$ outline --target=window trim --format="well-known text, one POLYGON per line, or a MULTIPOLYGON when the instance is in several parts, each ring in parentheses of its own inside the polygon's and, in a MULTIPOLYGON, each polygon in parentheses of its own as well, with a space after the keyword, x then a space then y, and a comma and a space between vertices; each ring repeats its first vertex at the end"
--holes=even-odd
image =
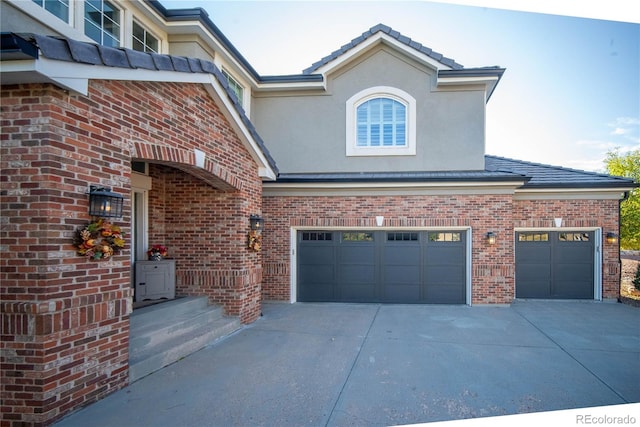
POLYGON ((346 105, 346 156, 405 156, 416 155, 416 100, 409 94, 401 89, 385 86, 377 86, 365 89, 357 93, 347 100, 346 105), (363 147, 357 145, 357 110, 359 106, 366 102, 378 98, 388 98, 401 103, 406 106, 406 129, 407 133, 405 146, 389 146, 363 147))
POLYGON ((67 15, 66 19, 65 19, 47 8, 47 4, 45 0, 30 0, 35 4, 42 9, 47 12, 61 20, 63 22, 70 24, 71 22, 71 18, 73 14, 73 5, 71 1, 67 0, 67 4, 62 3, 66 0, 57 0, 55 2, 65 5, 67 9, 67 15))
POLYGON ((145 49, 144 52, 161 53, 162 49, 162 43, 161 38, 158 37, 150 30, 137 19, 134 17, 131 21, 131 29, 130 33, 131 37, 131 48, 135 50, 134 47, 134 39, 138 39, 135 35, 134 28, 135 25, 139 26, 143 30, 144 34, 144 40, 137 40, 142 43, 145 49), (147 43, 147 37, 149 36, 153 37, 157 43, 157 51, 150 48, 147 43))
POLYGON ((117 47, 123 46, 124 24, 125 26, 124 11, 121 5, 111 0, 100 0, 101 9, 97 11, 100 13, 101 19, 100 26, 95 25, 95 23, 87 20, 87 6, 88 0, 82 0, 84 8, 83 13, 83 24, 82 26, 85 36, 97 43, 104 46, 113 47, 111 44, 105 44, 105 34, 106 34, 115 39, 116 34, 105 31, 104 19, 106 15, 104 9, 105 2, 107 3, 117 12, 118 20, 115 24, 118 25, 117 42, 117 47), (100 41, 93 39, 87 32, 87 25, 93 25, 100 30, 100 41))
POLYGON ((237 78, 234 77, 226 68, 222 67, 221 71, 223 75, 226 79, 230 89, 233 91, 241 105, 244 106, 244 97, 246 90, 245 86, 240 83, 237 78), (241 93, 239 94, 237 93, 237 89, 240 89, 241 93))

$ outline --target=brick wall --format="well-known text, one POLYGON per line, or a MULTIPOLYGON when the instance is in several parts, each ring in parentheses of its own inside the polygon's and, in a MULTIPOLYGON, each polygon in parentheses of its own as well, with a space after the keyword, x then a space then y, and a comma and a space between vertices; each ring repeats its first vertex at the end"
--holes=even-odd
MULTIPOLYGON (((129 316, 131 310, 129 249, 105 261, 92 261, 76 255, 72 243, 75 230, 88 223, 88 184, 99 184, 114 187, 114 191, 126 196, 128 192, 130 152, 118 144, 107 142, 103 130, 90 120, 87 111, 92 109, 90 99, 71 95, 50 85, 4 86, 2 92, 1 204, 2 212, 0 275, 0 290, 2 301, 2 371, 1 376, 3 425, 44 425, 75 407, 93 401, 125 385, 127 380, 129 316)), ((126 198, 123 222, 119 222, 127 233, 131 206, 126 198)))
POLYGON ((264 196, 263 209, 265 219, 263 276, 263 299, 268 300, 290 300, 290 227, 312 227, 323 228, 346 227, 376 229, 375 215, 385 215, 385 227, 402 228, 447 227, 471 227, 473 235, 472 260, 472 303, 504 304, 513 301, 515 269, 513 265, 514 255, 512 243, 513 228, 512 221, 513 206, 510 195, 446 195, 440 196, 404 196, 352 197, 276 197, 264 196), (497 245, 489 246, 485 244, 484 237, 489 230, 498 234, 497 245))
POLYGON ((152 221, 162 217, 154 226, 151 242, 169 245, 176 259, 181 292, 208 296, 248 323, 260 314, 260 254, 244 248, 249 214, 261 212, 261 182, 254 162, 204 88, 194 84, 91 81, 88 96, 69 93, 51 85, 2 86, 1 230, 0 289, 2 300, 2 361, 1 384, 3 425, 47 425, 72 410, 99 399, 127 384, 128 368, 129 317, 132 305, 130 246, 108 261, 92 261, 76 255, 72 244, 75 231, 89 222, 87 189, 90 183, 108 186, 125 197, 124 218, 114 220, 130 238, 130 160, 134 158, 168 165, 153 177, 158 192, 152 210, 152 221), (204 165, 196 165, 194 149, 206 153, 204 165), (207 280, 191 275, 197 266, 207 280))

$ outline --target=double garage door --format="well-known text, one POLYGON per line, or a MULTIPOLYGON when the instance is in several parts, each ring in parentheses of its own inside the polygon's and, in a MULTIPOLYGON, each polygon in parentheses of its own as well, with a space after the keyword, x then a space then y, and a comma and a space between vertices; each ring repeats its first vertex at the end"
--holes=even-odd
POLYGON ((595 232, 573 231, 532 231, 532 232, 516 232, 516 298, 545 299, 594 299, 595 251, 595 232))
POLYGON ((466 300, 466 231, 327 231, 298 231, 298 255, 297 300, 305 302, 359 302, 464 304, 466 300))

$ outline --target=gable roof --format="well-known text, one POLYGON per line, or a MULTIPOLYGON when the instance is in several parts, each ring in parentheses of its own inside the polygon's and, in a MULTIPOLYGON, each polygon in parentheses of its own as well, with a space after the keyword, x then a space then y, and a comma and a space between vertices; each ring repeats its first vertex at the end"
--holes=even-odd
POLYGON ((485 169, 488 171, 499 172, 510 172, 524 175, 530 178, 522 187, 524 189, 554 189, 565 188, 569 189, 590 188, 626 188, 630 189, 640 185, 635 183, 632 179, 604 174, 579 170, 556 166, 524 161, 489 155, 485 155, 485 169))
POLYGON ((316 73, 324 76, 335 68, 357 56, 378 42, 386 43, 428 65, 437 71, 437 85, 442 87, 468 84, 477 85, 486 85, 486 101, 488 101, 506 69, 496 66, 467 68, 452 59, 442 55, 383 24, 378 24, 363 33, 327 56, 319 60, 303 71, 303 76, 312 76, 316 73))
POLYGON ((305 74, 310 74, 318 71, 318 69, 333 61, 378 33, 383 33, 414 50, 431 58, 445 66, 454 69, 463 69, 463 66, 452 59, 445 57, 441 54, 436 52, 429 48, 407 37, 387 26, 382 24, 379 24, 372 27, 340 48, 313 64, 302 72, 305 74))
MULTIPOLYGON (((266 165, 272 172, 266 173, 274 178, 278 173, 277 165, 254 126, 246 115, 244 110, 225 77, 215 64, 207 60, 169 55, 141 52, 126 48, 116 48, 64 38, 33 34, 2 33, 0 40, 0 60, 37 60, 42 56, 47 59, 69 63, 107 67, 112 70, 104 78, 109 80, 109 75, 116 76, 115 69, 131 70, 121 80, 135 80, 132 70, 141 70, 151 72, 162 72, 212 75, 225 92, 227 100, 235 111, 244 129, 252 140, 266 165)), ((3 84, 11 83, 47 81, 49 78, 31 70, 17 70, 7 76, 6 72, 11 72, 3 66, 3 84)), ((58 76, 50 78, 51 82, 64 85, 68 79, 58 76)))

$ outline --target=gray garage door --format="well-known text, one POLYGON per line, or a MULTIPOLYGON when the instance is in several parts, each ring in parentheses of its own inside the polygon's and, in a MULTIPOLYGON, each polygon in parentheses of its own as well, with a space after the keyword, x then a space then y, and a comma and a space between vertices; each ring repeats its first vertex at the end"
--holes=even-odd
POLYGON ((516 298, 563 299, 594 299, 594 232, 572 231, 537 231, 533 232, 516 232, 516 298))
POLYGON ((465 304, 466 300, 465 231, 300 231, 298 235, 298 262, 297 293, 299 301, 312 302, 360 302, 465 304))

